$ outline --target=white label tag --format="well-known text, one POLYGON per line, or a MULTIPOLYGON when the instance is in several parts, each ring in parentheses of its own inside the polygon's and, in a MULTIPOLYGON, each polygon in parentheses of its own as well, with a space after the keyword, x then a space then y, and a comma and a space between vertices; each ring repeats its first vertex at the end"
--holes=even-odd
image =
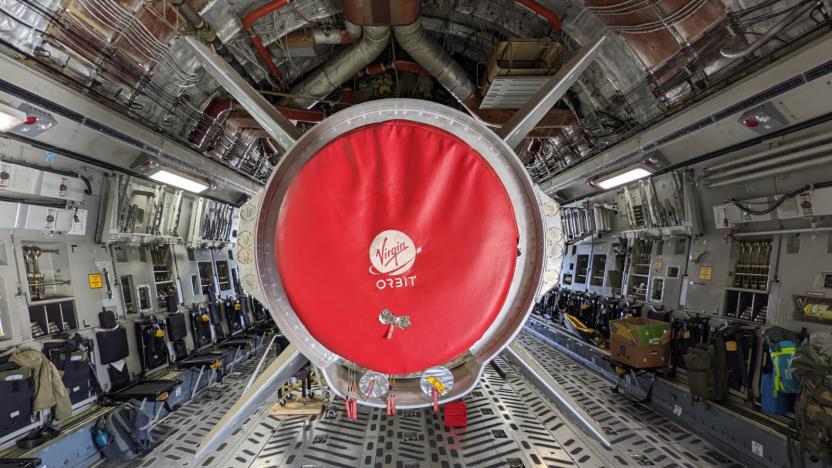
POLYGON ((23 378, 24 377, 20 374, 14 374, 7 376, 5 379, 5 381, 11 381, 22 380, 23 378))
POLYGON ((79 361, 83 359, 83 357, 78 355, 72 355, 70 359, 70 361, 79 361))
POLYGON ((15 411, 11 413, 8 415, 12 418, 14 418, 20 415, 20 413, 19 411, 15 411))
POLYGON ((120 360, 110 364, 114 367, 120 372, 124 369, 126 363, 124 360, 120 360))
POLYGON ((764 449, 763 445, 757 442, 752 440, 751 443, 752 453, 760 457, 764 457, 764 449))
POLYGON ((181 394, 181 387, 176 387, 175 391, 175 395, 178 396, 182 395, 181 394))
POLYGON ((674 408, 673 413, 677 416, 681 416, 682 414, 682 407, 679 405, 674 405, 674 408))
POLYGON ((80 390, 80 386, 75 386, 77 387, 73 387, 72 392, 76 392, 80 390))

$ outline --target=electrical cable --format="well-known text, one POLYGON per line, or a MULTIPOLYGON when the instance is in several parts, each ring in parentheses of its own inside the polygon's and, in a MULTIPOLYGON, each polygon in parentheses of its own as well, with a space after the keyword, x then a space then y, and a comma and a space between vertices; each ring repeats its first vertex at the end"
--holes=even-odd
POLYGON ((788 13, 808 2, 807 1, 803 1, 791 6, 786 7, 781 9, 762 14, 754 17, 749 18, 745 18, 738 22, 739 25, 746 26, 751 25, 773 19, 788 13))
POLYGON ((753 215, 759 216, 768 214, 774 211, 788 199, 793 198, 802 193, 811 190, 813 186, 811 185, 806 185, 798 189, 787 193, 772 203, 766 208, 762 210, 754 210, 747 205, 752 204, 765 204, 768 202, 750 203, 743 204, 735 199, 728 200, 743 211, 753 215))
POLYGON ((796 197, 800 194, 816 189, 832 187, 832 181, 806 185, 796 190, 786 193, 779 199, 770 204, 767 202, 749 202, 741 203, 735 199, 728 200, 742 210, 753 215, 764 215, 772 212, 778 208, 787 199, 796 197), (753 204, 761 205, 768 204, 769 206, 762 210, 753 210, 747 206, 753 204))

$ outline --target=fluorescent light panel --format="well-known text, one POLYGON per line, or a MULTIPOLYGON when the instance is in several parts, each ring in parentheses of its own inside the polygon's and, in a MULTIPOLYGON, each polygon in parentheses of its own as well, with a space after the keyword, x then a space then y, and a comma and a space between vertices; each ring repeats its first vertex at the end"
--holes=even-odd
POLYGON ((26 113, 3 103, 0 103, 0 131, 7 131, 20 125, 25 123, 27 117, 26 113))
POLYGON ((641 167, 637 167, 612 176, 598 179, 594 184, 604 189, 610 189, 648 176, 652 174, 651 172, 641 167))
POLYGON ((159 170, 159 171, 149 175, 150 178, 159 182, 194 193, 200 193, 207 189, 208 185, 181 176, 165 170, 159 170))

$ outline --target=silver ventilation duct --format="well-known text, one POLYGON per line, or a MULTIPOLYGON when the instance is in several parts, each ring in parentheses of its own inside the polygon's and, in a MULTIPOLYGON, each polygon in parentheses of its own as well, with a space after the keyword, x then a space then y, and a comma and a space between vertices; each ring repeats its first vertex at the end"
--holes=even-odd
POLYGON ((290 90, 291 94, 298 97, 286 98, 281 101, 280 105, 308 108, 331 93, 376 59, 388 44, 390 35, 390 26, 364 26, 362 30, 361 39, 343 50, 327 63, 314 71, 305 79, 290 90))
POLYGON ((479 110, 479 98, 475 84, 460 65, 437 43, 428 36, 422 26, 418 20, 409 25, 392 27, 398 43, 411 57, 415 61, 426 70, 446 89, 460 102, 473 112, 479 110))

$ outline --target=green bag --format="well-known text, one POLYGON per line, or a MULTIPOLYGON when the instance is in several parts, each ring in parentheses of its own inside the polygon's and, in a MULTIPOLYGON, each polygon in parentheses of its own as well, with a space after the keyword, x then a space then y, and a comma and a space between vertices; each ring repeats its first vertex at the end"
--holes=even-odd
POLYGON ((706 344, 699 344, 688 349, 684 357, 685 364, 691 393, 702 398, 718 402, 724 401, 728 394, 728 373, 727 356, 725 340, 721 335, 717 335, 706 344))
POLYGON ((641 317, 630 317, 630 318, 615 320, 611 321, 611 335, 616 335, 621 337, 623 341, 641 347, 669 344, 670 338, 670 324, 668 323, 641 317))
POLYGON ((819 348, 807 341, 797 349, 791 362, 791 373, 798 378, 800 385, 800 394, 795 406, 795 417, 797 424, 801 450, 808 453, 825 465, 832 463, 832 357, 821 352, 819 348))

